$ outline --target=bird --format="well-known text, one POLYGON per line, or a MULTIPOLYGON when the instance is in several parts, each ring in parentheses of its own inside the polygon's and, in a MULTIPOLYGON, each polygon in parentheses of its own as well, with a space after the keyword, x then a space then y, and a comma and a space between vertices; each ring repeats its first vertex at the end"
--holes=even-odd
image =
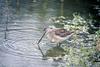
POLYGON ((61 43, 67 39, 69 39, 73 34, 73 32, 66 30, 68 29, 60 28, 47 28, 46 31, 46 35, 49 41, 53 43, 56 43, 58 47, 59 46, 62 45, 59 43, 61 43))

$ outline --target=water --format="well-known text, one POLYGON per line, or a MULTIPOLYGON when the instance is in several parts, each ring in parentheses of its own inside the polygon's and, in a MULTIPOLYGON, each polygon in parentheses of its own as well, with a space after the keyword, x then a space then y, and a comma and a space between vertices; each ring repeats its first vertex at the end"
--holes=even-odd
MULTIPOLYGON (((4 0, 0 0, 1 5, 5 8, 4 10, 1 6, 0 8, 2 8, 1 14, 3 13, 2 17, 0 17, 4 19, 0 19, 3 22, 0 22, 0 55, 0 67, 62 67, 60 66, 66 67, 65 63, 64 61, 60 61, 46 60, 42 60, 42 56, 40 51, 39 50, 37 45, 37 41, 39 40, 42 35, 44 31, 42 30, 46 27, 53 24, 49 21, 49 18, 53 17, 60 16, 60 2, 56 0, 32 0, 21 0, 19 6, 21 7, 17 9, 15 4, 16 4, 14 0, 10 0, 13 2, 11 4, 9 1, 9 4, 11 8, 10 10, 6 8, 8 7, 6 6, 5 5, 4 0), (7 23, 7 27, 8 31, 5 31, 6 27, 6 22, 9 22, 7 23), (7 20, 7 15, 8 17, 8 21, 7 20), (5 38, 6 35, 6 40, 5 38)), ((51 48, 49 41, 44 37, 40 44, 40 46, 42 49, 44 53, 50 48, 51 48)), ((65 15, 70 15, 75 11, 71 9, 67 10, 68 8, 68 6, 70 6, 70 4, 68 4, 67 8, 66 6, 67 9, 64 9, 65 13, 65 15)), ((81 8, 80 6, 79 8, 81 8)))

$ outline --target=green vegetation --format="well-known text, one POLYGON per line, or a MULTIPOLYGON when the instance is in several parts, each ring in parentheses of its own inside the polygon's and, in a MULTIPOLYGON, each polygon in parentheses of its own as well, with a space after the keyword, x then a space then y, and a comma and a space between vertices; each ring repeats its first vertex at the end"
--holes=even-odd
MULTIPOLYGON (((67 41, 67 42, 61 45, 65 45, 61 47, 64 49, 65 54, 66 55, 62 56, 63 60, 67 61, 66 62, 66 66, 69 67, 73 67, 74 64, 74 67, 89 67, 93 64, 94 60, 92 59, 94 59, 93 55, 96 54, 96 50, 95 45, 96 45, 95 41, 96 43, 96 39, 100 34, 100 30, 95 33, 97 34, 91 34, 88 32, 89 26, 88 24, 91 24, 91 19, 88 19, 88 22, 87 19, 82 18, 79 14, 75 14, 74 12, 73 17, 75 17, 71 20, 65 20, 66 18, 62 16, 58 17, 54 20, 54 25, 56 28, 58 23, 60 25, 61 23, 61 28, 64 28, 70 31, 74 31, 76 33, 68 40, 67 41)), ((57 54, 56 57, 59 57, 57 54)), ((52 48, 51 51, 53 52, 52 48)), ((54 53, 55 54, 58 52, 54 53)), ((60 53, 61 55, 61 52, 60 53)))

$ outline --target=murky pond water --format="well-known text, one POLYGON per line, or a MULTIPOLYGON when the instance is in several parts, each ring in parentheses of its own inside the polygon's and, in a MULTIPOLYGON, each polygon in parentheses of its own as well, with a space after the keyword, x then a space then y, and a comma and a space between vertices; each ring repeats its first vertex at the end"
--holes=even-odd
MULTIPOLYGON (((20 1, 19 6, 16 6, 16 2, 13 0, 11 0, 12 2, 13 3, 9 2, 10 7, 11 6, 11 10, 7 9, 9 10, 6 10, 7 8, 8 7, 4 6, 5 4, 4 0, 0 0, 1 5, 0 9, 1 8, 3 9, 1 13, 3 13, 2 18, 5 18, 1 20, 3 22, 0 22, 0 67, 62 67, 66 67, 65 62, 66 61, 60 61, 46 60, 42 60, 42 56, 40 51, 39 50, 37 45, 37 41, 39 40, 42 35, 44 31, 42 30, 46 27, 53 24, 49 21, 49 18, 53 17, 60 16, 60 2, 56 0, 26 0, 18 0, 20 1), (8 31, 4 32, 5 28, 7 16, 5 16, 6 12, 9 16, 8 19, 9 20, 7 24, 8 31), (10 17, 12 17, 15 19, 10 19, 10 17), (5 8, 4 10, 2 7, 2 6, 5 8), (12 9, 14 9, 14 12, 11 11, 13 11, 12 9), (6 36, 6 41, 5 38, 5 34, 6 36), (6 11, 7 11, 9 12, 7 13, 6 11), (18 7, 20 8, 15 8, 18 7)), ((54 47, 52 46, 51 46, 49 41, 44 37, 40 44, 40 46, 42 49, 44 53, 50 48, 54 47)), ((66 17, 67 14, 67 16, 72 15, 73 12, 78 11, 80 10, 78 8, 80 8, 81 11, 81 7, 75 7, 77 8, 75 9, 69 8, 70 4, 66 3, 69 4, 65 7, 64 12, 66 17)), ((77 0, 75 4, 73 2, 72 4, 74 5, 79 5, 78 0, 77 0)), ((83 13, 85 13, 84 10, 83 13)))

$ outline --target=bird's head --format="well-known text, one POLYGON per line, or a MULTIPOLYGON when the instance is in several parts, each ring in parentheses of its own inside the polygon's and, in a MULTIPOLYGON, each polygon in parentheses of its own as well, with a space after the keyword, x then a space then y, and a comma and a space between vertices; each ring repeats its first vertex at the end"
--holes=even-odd
POLYGON ((50 26, 46 28, 44 28, 44 31, 48 31, 46 32, 51 31, 57 27, 54 26, 50 26))

